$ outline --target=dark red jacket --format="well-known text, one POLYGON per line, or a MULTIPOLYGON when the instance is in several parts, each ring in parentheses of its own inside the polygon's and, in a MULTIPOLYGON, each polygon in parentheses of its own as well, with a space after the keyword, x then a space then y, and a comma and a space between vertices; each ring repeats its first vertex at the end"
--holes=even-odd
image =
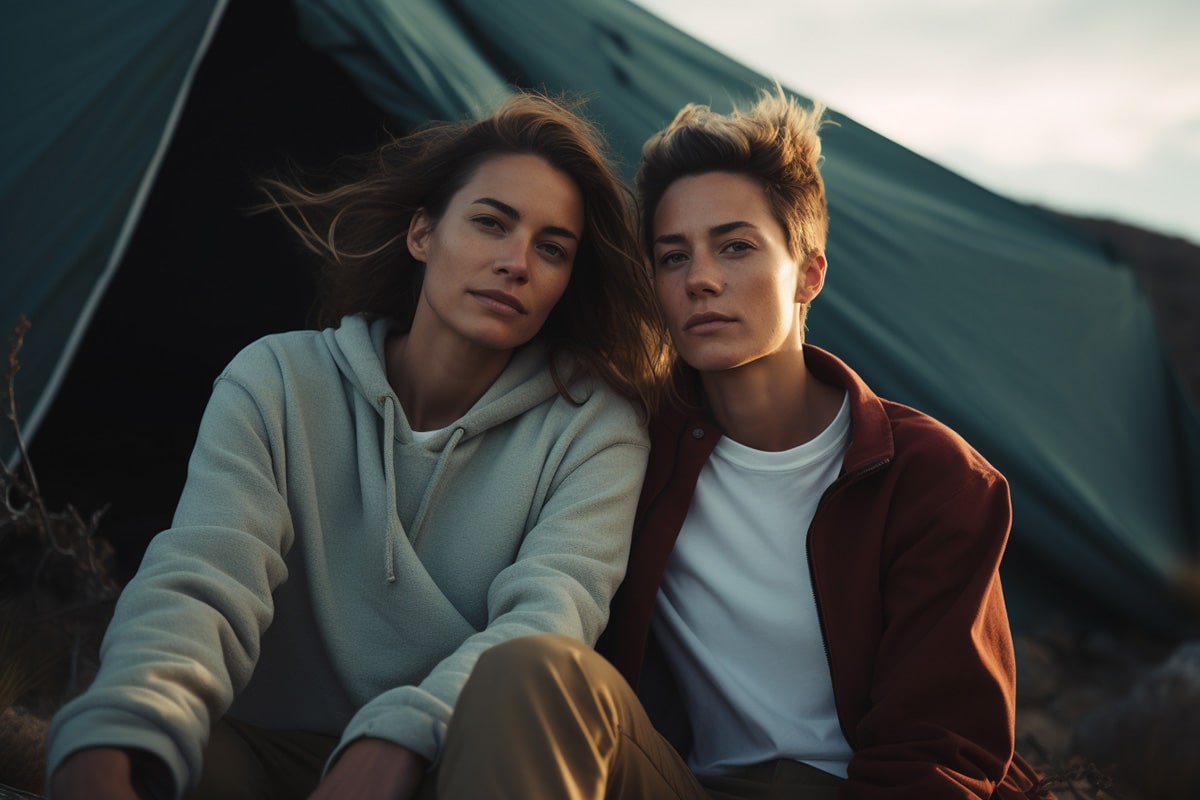
MULTIPOLYGON (((808 369, 822 382, 848 390, 851 410, 851 439, 840 476, 822 498, 808 532, 810 570, 842 730, 853 751, 841 798, 1022 798, 1038 777, 1014 751, 1015 684, 1013 648, 998 572, 1010 529, 1011 509, 1007 481, 951 429, 913 409, 881 399, 841 360, 815 347, 804 346, 808 369)), ((652 424, 652 451, 636 524, 628 573, 613 602, 611 621, 598 646, 637 690, 656 725, 685 753, 689 736, 685 714, 649 628, 664 569, 686 515, 698 477, 722 432, 703 410, 678 408, 661 413, 652 424)))

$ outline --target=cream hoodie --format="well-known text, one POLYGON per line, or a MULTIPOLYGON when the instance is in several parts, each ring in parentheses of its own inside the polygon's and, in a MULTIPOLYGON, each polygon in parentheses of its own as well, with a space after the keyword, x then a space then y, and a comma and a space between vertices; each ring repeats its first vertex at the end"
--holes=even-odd
POLYGON ((187 482, 171 528, 153 539, 137 575, 124 591, 102 646, 100 672, 92 686, 55 716, 46 744, 49 774, 74 750, 102 744, 143 749, 161 758, 175 778, 169 796, 181 797, 197 784, 210 723, 225 713, 262 726, 322 732, 342 738, 333 759, 354 739, 370 735, 402 744, 435 762, 458 694, 480 652, 501 641, 533 632, 558 632, 593 644, 607 620, 608 604, 625 571, 630 530, 647 459, 647 437, 632 407, 599 380, 581 378, 569 385, 578 407, 561 398, 553 385, 544 349, 535 342, 517 353, 501 376, 466 415, 425 442, 417 443, 382 367, 388 321, 346 317, 339 328, 274 335, 246 347, 216 381, 189 466, 187 482))

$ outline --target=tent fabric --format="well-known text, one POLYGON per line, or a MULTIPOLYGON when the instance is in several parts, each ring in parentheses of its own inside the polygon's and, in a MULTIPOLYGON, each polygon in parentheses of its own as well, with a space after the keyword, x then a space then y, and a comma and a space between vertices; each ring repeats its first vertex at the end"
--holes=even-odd
POLYGON ((510 92, 509 86, 482 55, 476 52, 447 8, 436 2, 377 3, 372 0, 344 0, 335 3, 318 0, 293 0, 302 37, 318 50, 328 52, 391 119, 411 126, 429 119, 453 119, 482 113, 510 92))
MULTIPOLYGON (((5 25, 0 27, 0 246, 4 267, 0 272, 0 330, 6 343, 21 315, 33 321, 20 357, 19 398, 35 398, 20 409, 24 432, 34 435, 123 253, 187 95, 188 86, 228 0, 146 0, 97 4, 81 0, 65 0, 51 4, 19 3, 5 9, 5 25)), ((0 429, 0 458, 15 462, 15 437, 7 424, 0 429)))
MULTIPOLYGON (((983 189, 834 112, 823 135, 831 220, 828 284, 809 316, 810 340, 846 358, 880 394, 929 412, 958 430, 1007 475, 1013 487, 1014 533, 1003 572, 1014 625, 1023 629, 1059 612, 1071 620, 1112 619, 1165 633, 1179 633, 1187 623, 1168 593, 1173 570, 1200 557, 1200 418, 1171 373, 1146 300, 1128 269, 1111 261, 1094 242, 1059 226, 1042 214, 983 189)), ((772 82, 703 45, 626 0, 547 0, 507 4, 502 14, 487 0, 292 0, 303 37, 330 57, 402 129, 422 120, 483 113, 511 84, 582 95, 631 175, 643 141, 686 102, 706 102, 723 111, 772 82)), ((114 252, 114 230, 136 213, 135 197, 155 145, 169 133, 170 93, 186 87, 188 62, 203 50, 204 31, 221 4, 178 2, 153 5, 156 25, 137 15, 135 56, 120 59, 100 42, 75 38, 71 80, 95 73, 94 99, 125 123, 97 142, 96 127, 81 116, 42 109, 30 91, 17 106, 43 115, 46 122, 0 132, 0 144, 23 164, 42 140, 62 142, 62 173, 21 172, 23 192, 37 185, 45 196, 42 206, 23 208, 20 225, 9 225, 9 210, 21 205, 12 171, 0 164, 0 197, 9 265, 0 276, 0 324, 24 309, 53 333, 62 331, 96 281, 93 263, 114 252), (84 164, 97 170, 98 190, 78 197, 71 181, 84 164), (77 220, 104 217, 104 236, 90 234, 77 220), (120 142, 123 159, 96 157, 120 142), (69 311, 47 314, 51 300, 69 311), (89 291, 67 292, 72 280, 89 291), (40 251, 63 250, 51 260, 40 251)), ((26 369, 35 374, 45 353, 29 352, 26 369)), ((35 48, 25 46, 22 63, 41 63, 35 48)), ((22 11, 24 25, 44 24, 33 11, 22 11)))

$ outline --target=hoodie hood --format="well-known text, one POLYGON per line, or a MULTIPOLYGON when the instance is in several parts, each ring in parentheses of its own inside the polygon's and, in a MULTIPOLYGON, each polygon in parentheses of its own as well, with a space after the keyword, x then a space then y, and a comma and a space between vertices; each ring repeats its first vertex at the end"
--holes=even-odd
POLYGON ((397 396, 386 376, 385 346, 388 335, 398 328, 393 321, 383 318, 370 321, 359 314, 343 318, 340 327, 323 331, 335 362, 348 383, 380 417, 381 427, 379 444, 385 491, 385 578, 388 583, 396 582, 397 549, 404 546, 404 537, 416 548, 429 510, 435 503, 442 487, 454 472, 454 453, 461 444, 504 424, 555 396, 558 392, 547 363, 547 349, 543 343, 534 341, 519 349, 499 377, 464 415, 417 446, 440 454, 406 534, 397 509, 396 447, 414 445, 414 435, 397 396))
MULTIPOLYGON (((440 449, 454 430, 462 429, 461 437, 469 439, 506 422, 553 397, 558 392, 547 364, 547 347, 536 339, 515 352, 506 368, 478 401, 461 417, 429 440, 430 448, 440 449)), ((355 390, 383 415, 388 407, 395 416, 395 436, 404 444, 412 441, 412 430, 387 379, 385 367, 385 345, 388 335, 398 328, 395 322, 385 318, 371 320, 359 315, 344 317, 339 327, 323 331, 338 368, 355 390)), ((569 370, 563 370, 560 363, 560 374, 571 374, 569 370)))

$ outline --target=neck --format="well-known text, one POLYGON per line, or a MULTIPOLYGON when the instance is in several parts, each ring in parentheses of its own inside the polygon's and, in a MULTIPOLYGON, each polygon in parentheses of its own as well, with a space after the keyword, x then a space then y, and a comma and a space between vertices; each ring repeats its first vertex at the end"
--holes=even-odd
POLYGON ((701 373, 701 382, 710 408, 725 434, 737 442, 756 449, 776 452, 793 448, 813 439, 829 426, 840 408, 844 392, 819 381, 807 369, 802 350, 776 353, 735 369, 701 373))
POLYGON ((412 429, 422 431, 445 427, 465 415, 502 373, 512 355, 512 350, 489 351, 476 348, 426 342, 411 333, 390 337, 385 348, 386 370, 389 383, 396 394, 412 429))

